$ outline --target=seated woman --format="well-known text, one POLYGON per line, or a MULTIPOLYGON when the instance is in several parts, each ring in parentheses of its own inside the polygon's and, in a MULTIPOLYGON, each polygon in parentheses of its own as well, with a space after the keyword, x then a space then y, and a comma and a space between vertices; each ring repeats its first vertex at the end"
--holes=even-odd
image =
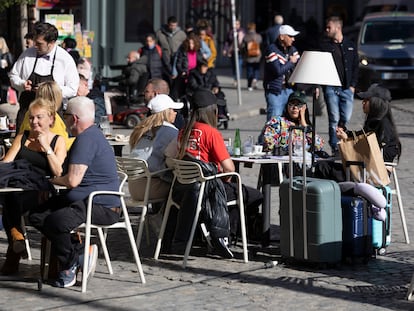
MULTIPOLYGON (((371 132, 375 132, 379 146, 383 154, 384 162, 392 162, 399 159, 401 154, 401 145, 393 118, 390 103, 391 99, 391 95, 389 90, 376 84, 372 84, 366 92, 361 92, 357 94, 362 100, 362 107, 366 117, 363 128, 365 133, 371 132)), ((345 173, 342 164, 329 161, 322 161, 316 165, 316 169, 315 173, 316 177, 336 180, 337 182, 345 181, 345 173)), ((352 133, 343 127, 338 127, 336 131, 338 139, 346 139, 349 137, 353 137, 352 133)), ((357 131, 356 135, 363 133, 357 131)))
MULTIPOLYGON (((289 134, 289 127, 294 126, 301 126, 306 127, 306 140, 305 145, 308 145, 308 151, 312 144, 312 136, 311 123, 309 119, 309 113, 307 107, 305 94, 299 91, 295 91, 289 96, 287 105, 286 105, 282 116, 274 116, 266 123, 262 131, 263 141, 263 150, 267 152, 271 152, 274 154, 288 154, 289 134)), ((324 140, 319 135, 315 135, 315 151, 317 152, 323 150, 324 140)), ((296 130, 294 131, 295 143, 302 144, 302 134, 296 130)))
MULTIPOLYGON (((175 120, 177 113, 174 109, 181 109, 184 104, 175 102, 167 95, 160 94, 151 99, 148 105, 152 114, 140 124, 134 128, 129 140, 131 151, 129 156, 142 159, 148 161, 149 170, 152 172, 167 168, 164 160, 166 160, 166 148, 171 141, 177 141, 178 130, 173 124, 175 120)), ((149 199, 163 198, 168 196, 170 184, 161 178, 154 177, 151 181, 151 186, 149 199)), ((128 183, 129 190, 131 195, 134 200, 142 200, 144 196, 145 186, 146 180, 142 179, 130 180, 128 183)))
MULTIPOLYGON (((55 104, 56 109, 55 122, 50 130, 51 132, 61 136, 65 139, 65 143, 68 151, 69 150, 75 138, 69 136, 66 130, 66 126, 62 118, 63 114, 62 105, 63 96, 62 98, 62 92, 58 84, 54 81, 47 81, 39 84, 38 88, 36 92, 36 98, 42 98, 50 101, 55 104)), ((22 123, 19 130, 19 133, 22 133, 27 130, 30 130, 29 113, 30 112, 26 112, 22 123)))
MULTIPOLYGON (((8 162, 20 159, 26 159, 34 168, 38 172, 43 176, 60 176, 62 173, 62 165, 66 156, 66 147, 64 138, 51 132, 51 128, 55 121, 56 109, 54 103, 42 98, 36 98, 30 105, 28 111, 29 115, 30 131, 25 131, 17 135, 12 144, 3 161, 8 162)), ((36 189, 17 193, 8 193, 5 197, 5 202, 3 208, 3 223, 8 239, 9 244, 6 256, 6 260, 1 270, 2 274, 7 275, 18 272, 19 262, 21 257, 25 252, 25 246, 23 232, 21 225, 21 216, 28 211, 36 207, 44 197, 43 193, 36 189)))
MULTIPOLYGON (((217 111, 216 98, 209 90, 198 90, 193 97, 193 108, 190 121, 182 132, 180 132, 178 143, 179 147, 178 158, 182 159, 186 157, 194 158, 203 162, 216 164, 219 172, 232 172, 236 170, 233 162, 230 157, 221 134, 216 128, 217 120, 217 111)), ((180 204, 174 238, 172 251, 181 251, 181 247, 187 243, 190 233, 195 211, 193 204, 180 204)), ((246 210, 246 214, 257 211, 262 201, 262 194, 257 190, 243 185, 243 197, 246 210)), ((216 251, 222 256, 228 258, 234 257, 224 238, 219 238, 218 241, 212 241, 213 245, 217 247, 216 251)), ((230 227, 231 235, 237 235, 238 214, 238 208, 234 208, 229 211, 230 217, 230 227)), ((224 180, 223 182, 228 201, 236 199, 236 185, 228 180, 224 180)))

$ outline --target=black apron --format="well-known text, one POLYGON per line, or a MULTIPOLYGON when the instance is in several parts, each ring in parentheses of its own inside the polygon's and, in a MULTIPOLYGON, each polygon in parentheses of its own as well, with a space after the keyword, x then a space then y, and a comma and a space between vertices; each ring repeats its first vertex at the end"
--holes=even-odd
MULTIPOLYGON (((32 91, 24 91, 20 94, 19 101, 20 108, 17 115, 16 120, 16 133, 18 133, 21 125, 24 119, 26 113, 31 102, 35 99, 36 95, 36 91, 30 90, 32 91)), ((51 70, 49 75, 41 75, 36 73, 35 70, 37 62, 39 56, 37 56, 34 64, 32 72, 29 77, 28 80, 32 81, 32 89, 38 86, 41 82, 54 81, 53 74, 54 66, 56 57, 56 53, 57 49, 56 48, 53 58, 51 70)))

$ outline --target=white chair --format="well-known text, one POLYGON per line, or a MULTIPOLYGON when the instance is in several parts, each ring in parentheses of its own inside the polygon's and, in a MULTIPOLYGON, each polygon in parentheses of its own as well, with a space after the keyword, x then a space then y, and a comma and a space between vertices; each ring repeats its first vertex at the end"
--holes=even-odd
MULTIPOLYGON (((84 251, 85 253, 83 265, 83 271, 88 271, 89 259, 87 255, 89 252, 91 233, 91 229, 97 229, 100 241, 108 268, 109 273, 113 275, 113 271, 109 255, 106 244, 106 235, 103 230, 123 228, 126 229, 140 277, 142 284, 146 283, 137 247, 135 242, 133 233, 124 198, 124 194, 121 190, 122 190, 127 178, 126 174, 122 172, 117 172, 120 179, 120 191, 94 191, 89 195, 87 208, 86 223, 81 225, 79 228, 84 228, 85 232, 84 251), (91 223, 92 210, 93 206, 93 201, 96 196, 100 196, 102 195, 114 195, 119 196, 121 204, 121 213, 119 221, 111 225, 96 225, 91 223)), ((87 273, 82 273, 82 293, 86 292, 87 284, 87 273)))
POLYGON ((132 180, 145 179, 146 183, 143 200, 141 201, 132 200, 128 202, 128 207, 141 207, 142 209, 140 217, 140 221, 137 234, 136 241, 137 248, 139 249, 142 237, 144 226, 147 228, 146 232, 147 240, 147 244, 149 244, 149 240, 148 223, 146 222, 146 218, 148 210, 150 204, 165 202, 166 198, 149 199, 149 195, 151 187, 151 182, 153 177, 159 176, 167 171, 172 170, 168 168, 154 172, 150 172, 147 161, 140 159, 136 158, 116 157, 117 166, 119 171, 124 172, 128 177, 128 182, 132 180))
MULTIPOLYGON (((186 245, 183 262, 183 267, 186 268, 188 257, 190 252, 202 205, 205 186, 207 181, 212 179, 230 176, 235 177, 238 187, 238 195, 237 200, 227 202, 227 205, 238 205, 240 214, 241 231, 243 247, 243 254, 244 262, 248 262, 247 242, 245 222, 244 205, 243 201, 242 186, 240 175, 237 172, 221 173, 211 176, 204 176, 201 166, 195 162, 179 160, 172 160, 174 168, 174 179, 182 184, 190 184, 200 182, 199 198, 198 196, 196 211, 191 230, 189 239, 186 245)), ((173 184, 172 184, 166 206, 161 228, 160 231, 154 256, 155 259, 158 259, 161 249, 162 241, 169 215, 171 205, 179 205, 172 200, 173 184)))
POLYGON ((397 164, 398 163, 392 162, 386 162, 385 165, 387 169, 391 172, 391 177, 394 187, 393 189, 391 186, 392 194, 396 196, 400 214, 400 216, 403 228, 406 244, 410 244, 410 241, 408 233, 405 215, 401 196, 399 184, 396 170, 397 164))

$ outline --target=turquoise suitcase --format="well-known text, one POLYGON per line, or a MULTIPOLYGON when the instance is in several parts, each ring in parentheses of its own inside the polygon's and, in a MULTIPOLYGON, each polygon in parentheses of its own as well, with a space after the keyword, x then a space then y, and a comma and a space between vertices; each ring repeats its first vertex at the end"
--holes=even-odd
POLYGON ((386 247, 388 247, 391 242, 391 228, 392 206, 392 189, 388 186, 384 186, 378 189, 382 192, 386 199, 387 204, 385 208, 387 216, 386 221, 380 221, 373 218, 372 221, 372 240, 373 246, 377 254, 382 255, 386 254, 386 247))

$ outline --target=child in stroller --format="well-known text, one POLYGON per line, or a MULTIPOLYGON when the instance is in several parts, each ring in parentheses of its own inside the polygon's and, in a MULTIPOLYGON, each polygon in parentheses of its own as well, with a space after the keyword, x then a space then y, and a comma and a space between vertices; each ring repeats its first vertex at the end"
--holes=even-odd
POLYGON ((198 63, 196 68, 190 71, 186 92, 186 95, 191 103, 191 98, 195 91, 199 89, 207 89, 211 91, 217 98, 218 114, 218 121, 217 126, 219 129, 222 125, 226 130, 228 127, 228 122, 230 118, 230 115, 227 108, 227 103, 224 94, 221 89, 216 75, 212 69, 208 67, 207 60, 203 60, 198 63))

